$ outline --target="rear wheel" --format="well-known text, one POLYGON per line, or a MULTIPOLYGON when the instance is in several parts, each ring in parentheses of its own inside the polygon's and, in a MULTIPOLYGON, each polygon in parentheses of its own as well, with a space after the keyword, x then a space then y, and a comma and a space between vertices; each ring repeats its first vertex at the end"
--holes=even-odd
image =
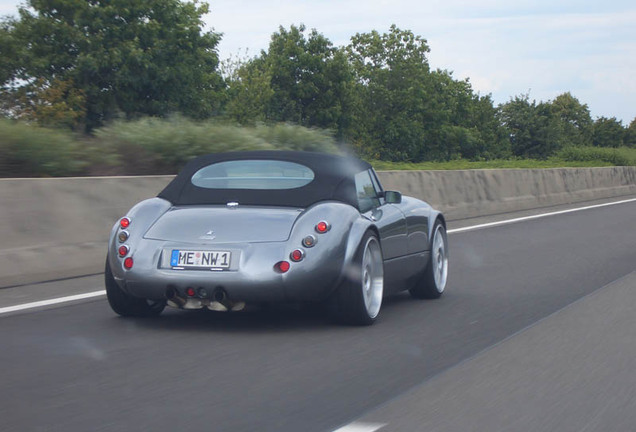
POLYGON ((446 285, 448 272, 448 244, 446 231, 441 222, 437 220, 434 225, 429 262, 420 281, 413 287, 409 290, 411 295, 416 298, 423 299, 437 299, 443 294, 446 285))
POLYGON ((364 236, 354 257, 352 269, 348 276, 341 284, 336 291, 333 298, 336 317, 340 322, 355 325, 370 325, 374 323, 380 311, 383 294, 383 261, 381 248, 377 236, 369 230, 364 236))
POLYGON ((123 291, 119 286, 113 277, 110 265, 107 258, 104 272, 105 280, 105 284, 108 301, 113 311, 122 316, 129 317, 147 317, 159 315, 165 307, 166 301, 155 301, 131 296, 123 291))

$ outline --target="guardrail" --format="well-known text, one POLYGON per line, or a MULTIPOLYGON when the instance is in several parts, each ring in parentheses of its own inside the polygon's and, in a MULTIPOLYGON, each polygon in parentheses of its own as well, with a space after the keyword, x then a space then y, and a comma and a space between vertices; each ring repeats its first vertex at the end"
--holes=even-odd
MULTIPOLYGON (((96 273, 103 271, 108 236, 111 227, 135 202, 154 196, 171 180, 172 176, 152 176, 148 177, 107 177, 36 179, 0 179, 0 287, 4 287, 96 273)), ((530 170, 517 169, 442 171, 387 171, 378 173, 385 188, 425 200, 445 212, 447 219, 454 220, 555 205, 636 194, 636 167, 609 167, 605 168, 573 168, 530 170)))

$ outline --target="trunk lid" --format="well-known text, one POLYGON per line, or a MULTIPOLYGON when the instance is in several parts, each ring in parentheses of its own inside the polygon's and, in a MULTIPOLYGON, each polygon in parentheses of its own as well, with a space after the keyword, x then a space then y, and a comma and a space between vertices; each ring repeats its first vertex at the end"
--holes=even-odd
POLYGON ((163 214, 151 227, 143 237, 149 239, 186 243, 207 244, 249 242, 247 243, 285 241, 289 238, 292 226, 302 210, 293 208, 267 207, 238 207, 232 208, 225 206, 191 206, 187 207, 176 207, 163 214))

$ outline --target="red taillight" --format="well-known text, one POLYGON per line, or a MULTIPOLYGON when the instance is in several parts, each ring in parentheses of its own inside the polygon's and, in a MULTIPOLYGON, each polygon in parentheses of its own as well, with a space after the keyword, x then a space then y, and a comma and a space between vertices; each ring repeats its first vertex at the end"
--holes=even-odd
POLYGON ((290 255, 290 259, 295 262, 297 262, 301 261, 304 257, 304 251, 300 249, 295 249, 297 250, 292 251, 290 255))
POLYGON ((125 245, 123 245, 119 247, 118 252, 121 257, 123 257, 127 255, 129 251, 129 247, 125 245))
POLYGON ((134 262, 132 257, 129 257, 125 259, 123 264, 124 264, 125 269, 131 269, 133 266, 134 262))
POLYGON ((190 297, 194 297, 196 293, 194 288, 190 287, 189 286, 186 290, 186 294, 190 297))
POLYGON ((120 220, 120 227, 123 229, 129 228, 131 221, 129 218, 125 217, 120 220))
POLYGON ((286 261, 281 261, 277 263, 276 263, 274 267, 276 271, 277 271, 280 273, 286 273, 290 268, 290 263, 286 261))
POLYGON ((325 233, 330 230, 330 225, 328 222, 324 221, 320 221, 315 227, 315 230, 319 233, 325 233))

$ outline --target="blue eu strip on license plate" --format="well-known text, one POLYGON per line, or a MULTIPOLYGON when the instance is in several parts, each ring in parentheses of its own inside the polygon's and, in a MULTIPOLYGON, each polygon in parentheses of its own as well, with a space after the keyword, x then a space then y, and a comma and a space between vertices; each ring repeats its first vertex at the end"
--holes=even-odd
POLYGON ((174 267, 178 266, 179 254, 179 250, 172 250, 171 258, 171 262, 170 265, 174 267))

